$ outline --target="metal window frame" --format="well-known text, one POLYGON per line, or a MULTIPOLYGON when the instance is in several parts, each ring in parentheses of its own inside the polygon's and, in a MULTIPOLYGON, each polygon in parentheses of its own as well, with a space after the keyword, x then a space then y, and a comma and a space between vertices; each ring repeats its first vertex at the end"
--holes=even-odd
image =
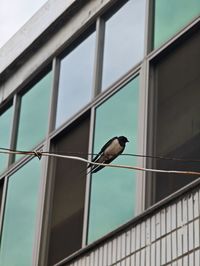
MULTIPOLYGON (((148 87, 151 87, 147 84, 153 82, 151 78, 152 74, 150 66, 152 60, 161 54, 172 45, 186 33, 194 27, 200 23, 200 18, 195 18, 194 20, 159 48, 150 52, 151 34, 150 29, 148 32, 147 28, 151 25, 146 22, 146 38, 145 57, 143 61, 138 63, 138 65, 134 66, 129 72, 124 74, 122 78, 121 76, 118 81, 110 86, 107 90, 100 94, 98 94, 99 90, 99 81, 94 80, 94 87, 96 91, 93 95, 98 95, 94 100, 85 107, 77 114, 74 115, 70 120, 65 123, 59 128, 57 130, 51 131, 53 127, 55 116, 49 123, 49 129, 48 134, 46 140, 41 143, 47 145, 43 147, 50 147, 50 141, 55 137, 65 128, 69 125, 84 113, 91 109, 93 110, 95 105, 100 103, 102 101, 106 100, 106 98, 110 96, 119 89, 120 84, 121 84, 130 77, 141 68, 141 87, 143 91, 141 94, 143 99, 147 100, 146 97, 148 98, 148 107, 143 106, 146 113, 149 113, 151 106, 149 99, 146 93, 149 93, 148 87)), ((3 175, 3 177, 15 172, 26 163, 33 157, 24 158, 15 164, 10 167, 3 175)), ((41 200, 41 208, 45 209, 45 203, 43 203, 47 201, 47 198, 51 198, 50 189, 47 183, 46 190, 42 192, 43 194, 41 200)), ((45 265, 41 263, 42 259, 38 259, 44 255, 41 247, 40 251, 37 246, 36 256, 39 257, 34 261, 34 265, 45 265), (39 261, 37 264, 37 260, 39 261)), ((56 105, 55 103, 56 93, 55 89, 57 80, 54 85, 52 100, 51 113, 55 115, 56 105)), ((44 177, 47 181, 48 174, 47 173, 47 164, 49 164, 49 158, 44 158, 44 164, 42 167, 45 174, 44 177)), ((152 127, 152 125, 149 125, 149 120, 140 126, 143 130, 145 130, 145 123, 147 123, 147 127, 146 130, 149 131, 152 127)), ((145 146, 146 140, 146 134, 147 133, 143 132, 144 136, 143 137, 144 142, 143 143, 144 147, 140 147, 142 151, 145 146)), ((58 77, 59 71, 58 69, 54 74, 54 80, 58 77)), ((11 143, 13 142, 16 129, 13 129, 13 137, 11 137, 11 143)), ((37 233, 38 235, 37 239, 41 241, 42 235, 41 233, 37 233)), ((96 53, 96 58, 99 56, 101 59, 100 53, 97 48, 96 53)), ((147 0, 148 5, 149 5, 147 9, 150 8, 150 4, 154 0, 147 0)), ((42 228, 46 230, 45 220, 45 219, 42 221, 44 226, 42 228)), ((100 70, 97 68, 95 72, 97 77, 100 70)), ((150 22, 151 18, 149 14, 149 18, 145 20, 150 22)), ((41 148, 41 144, 40 144, 35 148, 41 148)), ((142 139, 138 142, 142 143, 142 139)), ((92 142, 90 138, 90 146, 92 142)), ((111 3, 106 5, 111 6, 111 3)), ((43 212, 43 219, 45 215, 43 212)), ((143 116, 139 119, 142 120, 143 116)), ((55 66, 57 64, 54 62, 55 66)), ((33 73, 34 76, 37 75, 33 73)), ((56 61, 56 58, 53 59, 56 61)), ((101 66, 98 67, 101 69, 101 66)), ((17 126, 13 126, 13 128, 17 126)), ((5 198, 5 191, 4 196, 5 198)))
MULTIPOLYGON (((181 43, 184 42, 187 35, 192 32, 200 29, 200 17, 193 21, 184 28, 165 43, 157 49, 153 50, 152 52, 147 55, 147 60, 149 67, 148 84, 149 82, 148 88, 149 86, 148 107, 147 130, 147 142, 146 153, 151 155, 155 154, 156 136, 156 132, 157 124, 156 120, 157 114, 157 90, 158 90, 156 82, 156 73, 154 67, 154 61, 161 56, 173 50, 177 43, 181 43)), ((145 209, 155 204, 155 173, 146 173, 146 187, 145 191, 146 195, 145 204, 145 209)), ((146 162, 148 168, 155 168, 155 161, 154 163, 150 160, 147 159, 146 162)))

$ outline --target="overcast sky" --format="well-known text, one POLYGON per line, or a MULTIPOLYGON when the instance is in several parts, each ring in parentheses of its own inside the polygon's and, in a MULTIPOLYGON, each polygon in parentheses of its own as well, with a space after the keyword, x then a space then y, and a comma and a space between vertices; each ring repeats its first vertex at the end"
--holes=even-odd
POLYGON ((13 1, 5 0, 0 0, 0 7, 1 5, 0 12, 0 47, 2 47, 16 32, 18 30, 28 21, 31 17, 47 0, 11 0, 13 1))

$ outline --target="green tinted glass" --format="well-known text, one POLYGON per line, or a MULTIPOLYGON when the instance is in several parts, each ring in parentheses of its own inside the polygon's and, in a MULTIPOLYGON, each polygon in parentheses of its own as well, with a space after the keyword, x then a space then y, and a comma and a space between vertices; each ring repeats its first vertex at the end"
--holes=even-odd
MULTIPOLYGON (((0 115, 0 147, 9 148, 9 144, 11 127, 13 109, 12 106, 11 107, 1 114, 0 115)), ((8 161, 8 156, 4 154, 0 154, 0 172, 1 172, 6 168, 8 161)))
MULTIPOLYGON (((135 211, 135 204, 136 182, 135 172, 124 169, 114 168, 107 167, 92 175, 90 204, 89 217, 88 240, 89 243, 108 233, 129 220, 134 217, 135 211)), ((135 153, 137 144, 138 114, 139 79, 135 78, 123 88, 96 109, 96 117, 93 153, 99 152, 102 147, 111 137, 123 135, 129 139, 129 143, 127 143, 124 153, 135 153)), ((116 164, 135 165, 135 158, 121 155, 113 162, 116 164)))
POLYGON ((49 106, 51 90, 51 86, 52 76, 50 72, 27 92, 27 93, 22 96, 21 103, 20 115, 19 120, 19 124, 17 142, 17 149, 22 150, 27 150, 31 149, 41 142, 45 137, 46 132, 47 134, 48 120, 49 106))
POLYGON ((154 35, 154 48, 156 48, 166 41, 185 26, 194 18, 200 14, 200 1, 198 0, 155 0, 155 12, 154 35))
POLYGON ((36 215, 37 209, 39 188, 40 174, 40 161, 37 159, 33 159, 9 178, 5 209, 4 217, 3 228, 1 239, 0 260, 0 265, 9 266, 32 266, 32 257, 34 238, 36 223, 36 215))

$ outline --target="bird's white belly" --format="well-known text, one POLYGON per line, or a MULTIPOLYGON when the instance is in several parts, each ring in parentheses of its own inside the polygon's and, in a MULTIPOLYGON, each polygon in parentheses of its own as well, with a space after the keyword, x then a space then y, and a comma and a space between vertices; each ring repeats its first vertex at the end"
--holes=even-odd
POLYGON ((109 159, 111 158, 122 151, 123 149, 123 148, 119 143, 117 139, 115 139, 109 146, 109 148, 108 146, 104 152, 104 155, 109 159))

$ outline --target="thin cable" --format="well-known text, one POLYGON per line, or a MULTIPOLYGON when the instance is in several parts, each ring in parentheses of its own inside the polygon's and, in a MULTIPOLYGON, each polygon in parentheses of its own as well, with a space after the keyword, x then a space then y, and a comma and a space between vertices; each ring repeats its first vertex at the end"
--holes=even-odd
POLYGON ((46 152, 40 151, 21 151, 5 149, 4 148, 2 152, 0 148, 0 153, 3 153, 10 154, 8 153, 15 154, 34 155, 40 159, 42 157, 40 156, 45 156, 61 158, 75 160, 81 161, 89 164, 103 166, 115 168, 121 168, 133 170, 148 172, 166 173, 173 174, 193 175, 197 175, 200 176, 200 172, 188 171, 168 170, 153 169, 138 167, 125 165, 113 164, 106 164, 94 162, 92 162, 83 158, 77 156, 61 155, 53 153, 46 152))
MULTIPOLYGON (((184 162, 189 162, 187 163, 194 162, 200 162, 200 159, 188 158, 181 158, 169 157, 161 156, 145 155, 139 154, 124 153, 119 155, 120 156, 129 156, 143 158, 160 159, 164 160, 168 160, 184 162)), ((17 150, 5 148, 0 148, 0 150, 6 151, 10 151, 15 154, 23 154, 32 155, 36 152, 39 152, 37 151, 31 151, 17 150)), ((97 155, 97 153, 88 153, 80 152, 62 151, 58 151, 57 154, 72 155, 97 155)))
POLYGON ((52 153, 42 152, 42 155, 47 156, 53 157, 64 158, 85 162, 89 164, 103 166, 115 168, 121 168, 133 170, 148 172, 166 173, 173 174, 180 174, 189 175, 187 174, 194 175, 199 175, 200 177, 200 172, 186 171, 167 170, 151 169, 139 167, 123 165, 115 164, 107 164, 92 162, 83 158, 74 156, 62 155, 52 153))

